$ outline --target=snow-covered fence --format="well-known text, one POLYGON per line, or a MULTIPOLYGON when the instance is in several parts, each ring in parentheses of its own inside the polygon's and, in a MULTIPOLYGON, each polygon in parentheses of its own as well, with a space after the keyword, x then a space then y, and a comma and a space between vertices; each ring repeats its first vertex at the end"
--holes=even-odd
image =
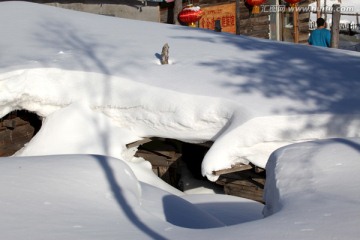
POLYGON ((349 24, 341 24, 340 22, 340 30, 349 30, 351 29, 353 31, 360 32, 360 24, 353 23, 349 24))
MULTIPOLYGON (((339 28, 340 26, 340 31, 351 31, 349 30, 356 32, 360 32, 360 24, 352 23, 342 23, 340 22, 339 28)), ((317 28, 316 21, 311 21, 310 19, 309 24, 309 30, 315 30, 317 28)), ((331 24, 327 27, 331 28, 331 24)))
POLYGON ((311 21, 310 19, 309 24, 309 30, 315 30, 317 28, 316 21, 311 21))

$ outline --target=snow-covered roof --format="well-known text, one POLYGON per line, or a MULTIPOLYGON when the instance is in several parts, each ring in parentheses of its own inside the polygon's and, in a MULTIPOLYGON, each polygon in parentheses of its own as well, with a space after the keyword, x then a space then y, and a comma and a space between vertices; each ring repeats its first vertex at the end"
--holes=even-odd
POLYGON ((347 51, 276 42, 200 29, 100 16, 31 3, 11 1, 0 3, 0 20, 3 24, 0 41, 0 117, 18 108, 32 111, 44 117, 42 128, 30 142, 13 157, 0 159, 0 210, 0 239, 40 239, 113 239, 120 236, 130 239, 202 239, 217 238, 238 239, 240 235, 247 239, 325 239, 336 238, 357 239, 359 219, 359 151, 360 120, 359 53, 347 51), (134 157, 134 149, 126 149, 125 144, 150 136, 165 137, 190 142, 215 141, 202 163, 202 174, 215 181, 213 171, 230 167, 237 163, 250 163, 267 168, 265 219, 241 224, 238 218, 248 206, 256 212, 248 219, 259 219, 262 207, 252 202, 215 195, 191 198, 183 195, 153 175, 149 162, 134 157), (160 52, 166 42, 170 47, 170 65, 160 65, 160 52), (226 214, 213 210, 224 209, 226 214))
MULTIPOLYGON (((0 99, 4 107, 0 114, 4 115, 14 109, 25 108, 48 118, 58 110, 79 112, 81 108, 86 112, 92 109, 102 116, 109 118, 115 126, 132 132, 138 138, 150 136, 168 137, 191 142, 216 141, 203 161, 203 174, 213 179, 212 171, 229 167, 236 163, 253 163, 264 168, 271 152, 280 146, 299 141, 330 137, 357 137, 359 122, 357 104, 360 98, 357 88, 359 63, 357 54, 352 52, 314 48, 309 46, 293 45, 227 34, 216 35, 213 31, 144 22, 135 21, 88 14, 34 4, 24 3, 15 12, 13 3, 4 2, 1 9, 3 19, 12 19, 4 29, 0 43, 3 49, 0 66, 2 85, 0 99), (170 65, 160 65, 158 57, 164 42, 170 45, 170 65), (347 124, 346 128, 332 127, 339 122, 347 124)), ((47 154, 46 149, 34 147, 32 142, 23 154, 33 155, 40 151, 47 154)), ((66 151, 77 152, 75 147, 66 151)), ((58 149, 59 154, 64 150, 58 149)))

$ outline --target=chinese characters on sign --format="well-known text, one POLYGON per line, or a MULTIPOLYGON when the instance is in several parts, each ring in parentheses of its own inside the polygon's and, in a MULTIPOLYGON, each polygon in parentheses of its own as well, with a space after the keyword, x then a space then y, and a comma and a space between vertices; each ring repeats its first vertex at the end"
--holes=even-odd
POLYGON ((203 12, 203 15, 199 23, 200 28, 202 28, 214 30, 215 28, 215 22, 216 20, 220 20, 221 26, 223 32, 234 33, 235 35, 236 31, 236 12, 235 3, 231 3, 233 4, 227 4, 209 7, 204 7, 202 8, 203 12))

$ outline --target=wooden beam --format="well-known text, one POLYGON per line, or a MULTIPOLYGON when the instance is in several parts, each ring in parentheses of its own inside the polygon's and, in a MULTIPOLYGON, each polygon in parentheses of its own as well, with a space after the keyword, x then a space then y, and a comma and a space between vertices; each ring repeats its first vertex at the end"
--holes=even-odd
POLYGON ((197 145, 209 148, 213 145, 214 142, 212 141, 208 141, 206 142, 199 143, 195 143, 193 144, 197 145))
POLYGON ((294 8, 293 15, 293 23, 294 39, 294 43, 299 43, 299 17, 298 6, 297 4, 294 8))
POLYGON ((236 172, 252 169, 252 166, 250 165, 240 164, 236 164, 238 165, 233 165, 231 168, 227 169, 213 171, 213 174, 217 176, 219 176, 225 174, 236 172))
POLYGON ((320 18, 321 17, 321 13, 320 9, 321 7, 320 0, 317 0, 316 9, 317 18, 320 18))
POLYGON ((240 35, 240 17, 241 13, 240 6, 240 0, 236 0, 236 35, 240 35))
POLYGON ((339 46, 339 42, 340 24, 340 16, 341 18, 340 5, 338 4, 334 4, 333 7, 332 21, 331 32, 331 48, 338 48, 339 46))
POLYGON ((149 138, 144 138, 144 139, 134 142, 127 144, 126 145, 127 148, 130 148, 138 146, 148 142, 153 141, 149 138))

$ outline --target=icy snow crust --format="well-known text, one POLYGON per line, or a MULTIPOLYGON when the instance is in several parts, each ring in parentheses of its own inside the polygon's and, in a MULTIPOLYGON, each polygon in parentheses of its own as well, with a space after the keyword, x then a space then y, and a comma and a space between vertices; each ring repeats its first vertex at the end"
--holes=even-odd
POLYGON ((280 43, 189 28, 128 20, 82 13, 30 3, 12 1, 0 3, 0 19, 2 23, 0 43, 0 117, 16 109, 27 109, 44 117, 42 128, 34 138, 13 157, 0 159, 0 239, 114 239, 120 236, 126 239, 275 239, 303 240, 308 239, 358 239, 360 213, 359 144, 360 112, 359 53, 280 43), (247 200, 223 195, 185 195, 154 176, 149 162, 133 157, 136 149, 126 149, 125 145, 149 136, 172 138, 190 142, 215 141, 203 161, 202 174, 215 181, 212 171, 230 167, 237 163, 252 163, 268 170, 265 196, 266 206, 247 200), (165 42, 169 42, 171 64, 161 67, 158 53, 165 42))

